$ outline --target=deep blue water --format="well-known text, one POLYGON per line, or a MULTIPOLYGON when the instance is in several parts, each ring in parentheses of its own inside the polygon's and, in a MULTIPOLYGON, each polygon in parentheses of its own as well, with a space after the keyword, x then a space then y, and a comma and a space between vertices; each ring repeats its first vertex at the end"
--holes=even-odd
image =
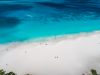
POLYGON ((70 34, 74 34, 82 32, 90 32, 98 30, 100 30, 100 1, 98 0, 97 1, 93 0, 0 0, 0 44, 5 43, 19 41, 23 41, 28 40, 34 38, 32 39, 43 37, 53 36, 57 35, 70 34))

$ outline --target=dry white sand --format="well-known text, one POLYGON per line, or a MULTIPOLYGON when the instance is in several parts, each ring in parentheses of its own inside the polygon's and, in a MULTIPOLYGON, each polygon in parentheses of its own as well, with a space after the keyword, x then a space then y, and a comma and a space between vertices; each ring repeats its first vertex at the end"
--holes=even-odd
POLYGON ((43 42, 33 42, 17 43, 17 44, 15 43, 7 45, 1 45, 0 48, 0 68, 2 68, 8 71, 13 71, 19 75, 23 75, 29 73, 33 75, 81 75, 84 73, 90 72, 88 71, 91 69, 97 69, 97 71, 100 71, 100 32, 93 32, 95 33, 86 34, 82 34, 72 37, 70 36, 69 38, 65 36, 58 38, 60 37, 47 41, 43 42))

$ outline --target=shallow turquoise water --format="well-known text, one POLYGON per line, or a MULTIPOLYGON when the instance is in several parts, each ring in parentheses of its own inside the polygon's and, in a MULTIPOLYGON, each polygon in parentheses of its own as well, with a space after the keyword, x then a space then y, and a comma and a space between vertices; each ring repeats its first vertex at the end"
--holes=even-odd
POLYGON ((82 32, 90 32, 98 30, 100 30, 100 15, 99 6, 95 3, 93 3, 91 2, 90 6, 88 1, 87 3, 89 4, 76 2, 69 3, 61 2, 60 3, 54 2, 47 2, 43 1, 45 2, 31 2, 27 3, 25 2, 19 3, 13 2, 5 3, 1 2, 0 5, 0 13, 1 11, 0 18, 0 42, 1 44, 4 43, 19 41, 23 41, 27 40, 32 39, 43 37, 54 36, 59 35, 70 34, 74 34, 82 32))

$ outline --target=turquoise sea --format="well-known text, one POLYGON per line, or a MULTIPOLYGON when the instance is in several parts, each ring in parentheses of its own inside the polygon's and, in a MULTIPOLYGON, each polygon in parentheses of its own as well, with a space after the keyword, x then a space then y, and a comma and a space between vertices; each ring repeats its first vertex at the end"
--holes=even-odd
POLYGON ((22 41, 44 37, 55 36, 59 35, 72 34, 77 34, 83 32, 90 32, 100 30, 100 2, 99 0, 95 1, 97 0, 0 0, 0 44, 12 42, 19 41, 21 42, 22 41))

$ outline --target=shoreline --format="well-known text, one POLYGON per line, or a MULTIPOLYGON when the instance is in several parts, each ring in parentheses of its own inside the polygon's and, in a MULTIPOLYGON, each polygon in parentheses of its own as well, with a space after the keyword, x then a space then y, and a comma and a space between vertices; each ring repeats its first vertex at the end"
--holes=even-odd
POLYGON ((9 44, 5 46, 5 45, 1 45, 2 48, 0 50, 0 67, 8 72, 11 71, 12 71, 18 74, 19 75, 23 75, 27 73, 39 75, 75 75, 81 75, 84 73, 90 72, 88 71, 91 69, 95 69, 100 72, 100 67, 98 66, 100 62, 100 42, 100 31, 94 31, 96 32, 88 33, 81 33, 76 35, 66 36, 67 35, 60 36, 55 39, 51 38, 46 40, 36 42, 29 40, 31 41, 20 42, 9 44), (4 48, 2 47, 4 46, 4 48))
POLYGON ((80 38, 87 38, 91 36, 97 35, 96 36, 100 36, 100 30, 99 31, 93 31, 93 32, 81 32, 81 33, 77 33, 77 34, 65 34, 66 35, 50 36, 50 37, 43 37, 44 38, 30 39, 30 40, 23 41, 21 42, 22 41, 10 42, 10 43, 0 44, 0 54, 2 54, 3 53, 4 54, 4 52, 8 51, 22 45, 33 44, 33 46, 39 46, 40 45, 56 44, 65 40, 65 41, 76 40, 76 39, 80 39, 80 38), (2 52, 3 51, 3 52, 2 52), (1 52, 2 52, 2 53, 1 52))
POLYGON ((37 42, 29 40, 24 42, 18 42, 10 44, 2 45, 1 44, 2 48, 0 50, 0 67, 8 72, 11 71, 12 71, 18 74, 19 75, 23 75, 27 73, 39 75, 75 75, 81 75, 84 73, 90 72, 88 71, 91 69, 95 69, 100 72, 99 70, 100 70, 99 64, 100 62, 100 42, 99 40, 100 36, 100 31, 94 31, 96 32, 86 33, 81 33, 76 35, 66 36, 67 35, 60 36, 55 39, 56 38, 50 38, 46 40, 39 41, 37 42), (4 47, 6 48, 3 48, 4 47))
POLYGON ((58 42, 62 40, 63 40, 67 39, 65 40, 76 39, 81 37, 85 37, 95 35, 99 35, 100 34, 100 30, 96 30, 98 31, 87 32, 83 32, 71 34, 67 34, 54 36, 43 37, 30 39, 29 40, 21 41, 10 42, 2 44, 0 44, 0 46, 2 46, 6 45, 4 46, 9 45, 13 45, 14 44, 15 45, 25 43, 33 43, 31 42, 35 43, 39 43, 48 42, 57 41, 55 42, 59 41, 58 42))

